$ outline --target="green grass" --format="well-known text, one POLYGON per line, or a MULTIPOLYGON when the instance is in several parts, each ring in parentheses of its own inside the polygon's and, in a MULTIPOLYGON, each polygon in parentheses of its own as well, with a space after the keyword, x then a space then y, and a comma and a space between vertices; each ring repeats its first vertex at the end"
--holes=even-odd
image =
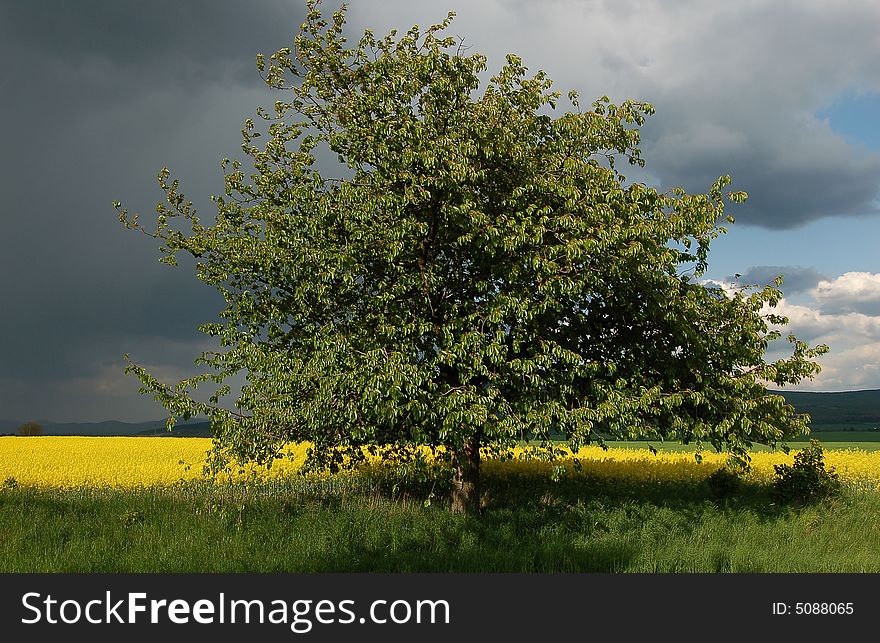
POLYGON ((842 498, 809 507, 776 504, 767 488, 748 487, 734 497, 716 500, 704 485, 627 488, 580 481, 553 483, 524 478, 506 482, 486 479, 487 507, 482 518, 453 515, 437 499, 427 508, 421 501, 427 488, 416 490, 417 499, 406 500, 349 486, 217 488, 194 483, 167 490, 109 491, 46 491, 24 488, 0 489, 0 572, 880 572, 880 494, 847 493, 842 498))
MULTIPOLYGON (((880 432, 843 430, 825 430, 824 425, 822 430, 814 429, 812 433, 792 440, 788 443, 791 448, 796 449, 802 448, 812 439, 818 439, 825 450, 842 449, 851 449, 869 451, 880 450, 880 432)), ((683 445, 677 442, 662 442, 654 440, 639 440, 637 441, 607 441, 606 444, 610 447, 642 449, 650 445, 659 451, 674 452, 693 452, 697 450, 694 444, 683 445)), ((769 447, 756 444, 751 448, 755 451, 771 451, 769 447)), ((713 451, 712 447, 704 444, 703 451, 713 451)))

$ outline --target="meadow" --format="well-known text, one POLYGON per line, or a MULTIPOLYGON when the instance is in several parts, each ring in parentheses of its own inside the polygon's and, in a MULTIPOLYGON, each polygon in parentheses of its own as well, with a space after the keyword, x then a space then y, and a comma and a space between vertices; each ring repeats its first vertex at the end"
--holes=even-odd
POLYGON ((645 448, 586 449, 557 465, 525 460, 485 463, 482 517, 452 515, 447 509, 445 480, 426 471, 373 466, 355 474, 298 476, 302 446, 269 471, 253 467, 232 470, 214 481, 203 478, 200 466, 211 440, 200 438, 0 438, 0 571, 7 572, 453 572, 880 572, 880 453, 854 449, 829 449, 826 462, 840 473, 846 489, 841 497, 812 504, 782 503, 772 494, 773 464, 792 462, 793 454, 754 452, 751 469, 736 491, 721 493, 709 483, 710 476, 724 465, 725 455, 707 453, 699 464, 690 452, 661 450, 655 455, 645 448))

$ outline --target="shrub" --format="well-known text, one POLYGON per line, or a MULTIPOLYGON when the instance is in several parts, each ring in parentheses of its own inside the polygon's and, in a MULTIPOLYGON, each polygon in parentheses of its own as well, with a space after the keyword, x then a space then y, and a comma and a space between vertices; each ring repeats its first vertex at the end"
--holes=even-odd
POLYGON ((835 471, 833 467, 826 469, 824 452, 818 440, 811 440, 809 446, 796 454, 793 465, 775 465, 776 478, 774 482, 774 492, 780 500, 792 502, 812 502, 839 494, 842 486, 839 475, 835 471))
POLYGON ((18 429, 18 434, 24 436, 37 436, 43 434, 43 429, 41 425, 36 422, 32 421, 22 424, 18 429))
POLYGON ((739 474, 728 466, 723 466, 707 477, 706 482, 712 495, 717 498, 724 498, 732 496, 741 489, 742 482, 739 474))

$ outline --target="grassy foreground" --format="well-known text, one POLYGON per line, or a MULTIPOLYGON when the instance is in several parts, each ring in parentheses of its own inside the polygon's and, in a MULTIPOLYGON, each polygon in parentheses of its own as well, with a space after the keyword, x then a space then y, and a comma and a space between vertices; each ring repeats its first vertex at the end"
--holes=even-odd
POLYGON ((164 488, 58 490, 12 487, 0 490, 0 572, 880 572, 880 493, 850 491, 841 499, 805 507, 775 504, 766 487, 751 484, 733 498, 715 499, 704 484, 662 484, 634 487, 576 481, 555 483, 508 479, 487 479, 487 507, 483 518, 453 516, 436 500, 431 504, 342 488, 217 487, 192 482, 164 488))
POLYGON ((296 473, 304 453, 302 445, 291 447, 291 456, 270 470, 237 468, 211 482, 199 474, 209 440, 146 438, 0 438, 0 572, 880 572, 880 452, 848 448, 827 451, 827 462, 839 472, 846 493, 833 501, 803 506, 780 503, 771 493, 774 465, 791 462, 793 454, 754 451, 751 469, 736 492, 711 486, 712 474, 725 464, 724 454, 707 454, 701 463, 691 453, 663 449, 653 454, 641 444, 583 450, 557 468, 537 460, 487 461, 484 467, 483 517, 454 516, 446 509, 450 480, 431 469, 369 467, 357 473, 333 476, 301 476, 296 473))

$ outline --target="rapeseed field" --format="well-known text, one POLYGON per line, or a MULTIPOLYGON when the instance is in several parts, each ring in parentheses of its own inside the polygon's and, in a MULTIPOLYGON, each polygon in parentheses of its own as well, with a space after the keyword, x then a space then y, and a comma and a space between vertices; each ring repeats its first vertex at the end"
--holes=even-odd
MULTIPOLYGON (((109 487, 125 489, 164 486, 203 477, 203 467, 212 441, 207 438, 126 437, 41 437, 0 437, 0 483, 57 489, 109 487)), ((693 453, 653 452, 647 449, 589 447, 553 463, 523 457, 521 449, 511 461, 488 460, 483 470, 494 478, 562 475, 636 484, 698 484, 727 462, 726 454, 704 453, 701 462, 697 462, 693 453)), ((838 472, 843 482, 861 489, 880 490, 880 451, 831 450, 826 452, 826 464, 838 472)), ((287 451, 287 457, 275 461, 271 468, 250 465, 231 467, 217 478, 219 482, 252 479, 276 480, 297 475, 305 456, 307 445, 293 445, 287 451)), ((775 465, 793 462, 794 450, 788 454, 780 452, 756 452, 751 454, 751 469, 744 477, 754 482, 772 482, 775 465)))

